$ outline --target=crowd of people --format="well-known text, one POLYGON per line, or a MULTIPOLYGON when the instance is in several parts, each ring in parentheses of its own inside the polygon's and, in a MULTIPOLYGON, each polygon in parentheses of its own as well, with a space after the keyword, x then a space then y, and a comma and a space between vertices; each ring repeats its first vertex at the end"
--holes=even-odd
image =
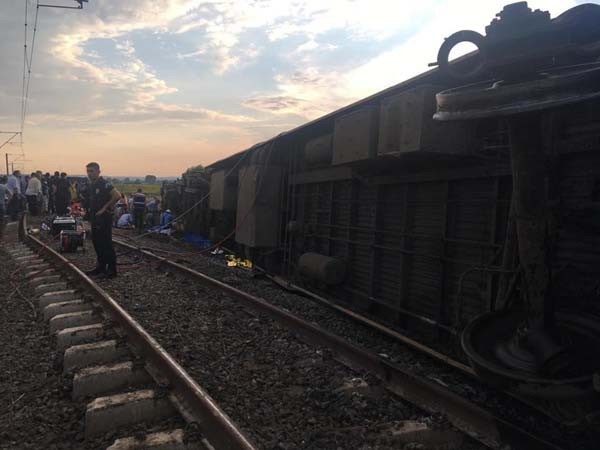
MULTIPOLYGON (((86 203, 87 191, 89 185, 87 180, 70 180, 65 172, 52 174, 39 171, 26 175, 22 174, 19 170, 15 170, 10 176, 0 176, 0 221, 4 221, 4 216, 8 215, 12 221, 17 220, 21 213, 27 211, 31 216, 46 215, 50 214, 59 216, 74 215, 82 215, 81 208, 85 208, 86 203)), ((139 234, 146 230, 170 231, 173 216, 170 210, 162 211, 160 199, 154 196, 148 198, 139 187, 136 192, 127 196, 123 193, 113 210, 113 225, 118 228, 136 229, 139 234)))
POLYGON ((2 237, 6 214, 15 222, 24 211, 33 216, 43 215, 64 216, 84 216, 89 221, 91 238, 97 257, 96 268, 85 272, 90 276, 110 278, 117 276, 117 263, 112 241, 112 226, 134 228, 140 235, 144 230, 170 234, 175 224, 175 220, 169 209, 161 212, 160 201, 157 197, 151 197, 149 201, 141 188, 128 197, 121 193, 107 180, 100 175, 100 165, 94 161, 86 165, 87 178, 67 177, 66 173, 56 172, 52 175, 38 171, 25 176, 17 169, 9 177, 0 176, 0 238, 2 237))
POLYGON ((53 176, 48 173, 43 174, 41 171, 33 172, 29 175, 22 174, 19 170, 15 170, 11 175, 0 177, 0 213, 10 216, 12 220, 16 220, 21 212, 26 211, 33 216, 37 216, 41 214, 55 214, 60 216, 68 214, 69 208, 73 202, 77 202, 83 193, 83 184, 68 180, 66 173, 55 172, 53 176))

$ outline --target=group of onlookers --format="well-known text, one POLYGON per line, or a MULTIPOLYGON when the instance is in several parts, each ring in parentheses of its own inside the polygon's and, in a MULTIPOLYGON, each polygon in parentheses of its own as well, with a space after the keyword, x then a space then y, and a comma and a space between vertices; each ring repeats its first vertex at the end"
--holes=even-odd
MULTIPOLYGON (((19 170, 15 170, 10 176, 0 176, 0 236, 5 215, 11 216, 11 220, 17 220, 20 213, 27 210, 30 215, 35 216, 42 214, 52 214, 63 216, 70 214, 77 215, 81 205, 85 207, 89 183, 70 181, 65 173, 44 174, 40 171, 34 172, 29 175, 23 175, 19 170)), ((136 192, 126 197, 124 193, 114 207, 114 226, 121 228, 135 228, 139 234, 145 229, 170 230, 173 216, 170 210, 161 212, 161 201, 153 196, 148 199, 139 187, 136 192)))
POLYGON ((48 213, 67 216, 69 207, 73 201, 77 201, 82 192, 75 183, 69 180, 66 173, 55 172, 54 175, 44 174, 40 171, 33 172, 29 175, 23 175, 19 170, 15 170, 9 177, 0 176, 0 212, 2 216, 9 215, 12 220, 16 220, 21 212, 26 211, 33 216, 48 213))

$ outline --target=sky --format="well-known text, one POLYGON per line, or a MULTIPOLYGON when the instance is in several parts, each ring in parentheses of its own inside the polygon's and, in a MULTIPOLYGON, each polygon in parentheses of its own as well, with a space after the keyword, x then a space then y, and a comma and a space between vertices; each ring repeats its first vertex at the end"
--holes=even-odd
MULTIPOLYGON (((83 174, 86 162, 98 161, 106 175, 139 175, 176 176, 197 163, 205 165, 428 70, 444 38, 461 29, 472 29, 484 34, 484 28, 508 1, 480 0, 91 0, 80 10, 40 8, 38 18, 22 147, 26 157, 10 156, 18 168, 83 174)), ((29 1, 28 44, 31 49, 36 0, 0 0, 0 131, 21 129, 25 1, 29 1)), ((530 7, 551 11, 552 18, 582 1, 571 0, 529 0, 530 7)), ((3 146, 0 153, 21 153, 21 144, 3 146)), ((45 4, 76 5, 74 0, 43 0, 45 4)), ((10 135, 0 134, 0 144, 10 135)))

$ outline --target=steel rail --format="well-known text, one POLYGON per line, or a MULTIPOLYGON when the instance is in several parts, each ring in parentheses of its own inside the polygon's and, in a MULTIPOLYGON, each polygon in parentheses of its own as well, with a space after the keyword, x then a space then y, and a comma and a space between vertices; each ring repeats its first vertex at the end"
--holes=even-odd
MULTIPOLYGON (((479 377, 472 368, 442 353, 392 329, 378 322, 323 297, 315 293, 290 282, 283 278, 269 274, 265 269, 258 266, 254 266, 259 270, 274 283, 286 290, 307 296, 314 301, 339 313, 358 323, 371 328, 399 342, 414 350, 419 352, 436 361, 440 362, 457 370, 469 377, 475 380, 481 381, 479 377)), ((526 398, 510 390, 505 390, 504 393, 509 396, 548 417, 554 420, 558 419, 548 414, 548 410, 542 405, 526 398)), ((147 247, 137 247, 137 250, 142 249, 150 251, 161 251, 163 250, 147 247)), ((118 245, 123 245, 123 241, 113 240, 118 245)), ((419 316, 415 317, 419 319, 423 319, 419 316)), ((231 249, 227 251, 234 253, 231 249)))
MULTIPOLYGON (((382 324, 343 306, 288 281, 280 277, 269 274, 261 268, 265 276, 281 287, 292 292, 296 292, 300 295, 305 295, 317 303, 336 311, 361 324, 371 328, 401 343, 414 350, 419 352, 436 361, 438 361, 459 371, 465 375, 475 380, 481 381, 479 377, 472 368, 442 353, 392 329, 382 324)), ((510 390, 503 390, 505 394, 526 405, 534 409, 553 420, 557 420, 556 418, 548 414, 548 410, 542 405, 524 397, 510 390)))
MULTIPOLYGON (((158 382, 163 382, 164 377, 178 400, 185 410, 186 415, 190 415, 199 426, 201 431, 214 448, 232 450, 257 450, 227 415, 219 407, 206 391, 195 382, 190 376, 162 347, 154 338, 147 333, 135 319, 131 316, 111 297, 91 279, 72 263, 40 240, 30 235, 20 227, 20 235, 23 241, 35 247, 40 254, 44 253, 54 261, 72 277, 76 279, 101 306, 105 314, 119 326, 125 332, 128 342, 138 354, 144 357, 149 366, 153 369, 151 375, 159 378, 158 382)), ((20 221, 24 224, 25 220, 20 221)))
POLYGON ((352 344, 344 339, 273 305, 264 299, 252 295, 183 265, 117 240, 112 240, 118 245, 131 250, 135 250, 169 268, 198 280, 207 285, 220 290, 229 296, 270 317, 297 333, 313 345, 327 347, 350 365, 370 372, 378 376, 390 390, 406 400, 432 413, 442 413, 457 428, 491 448, 501 450, 508 444, 515 450, 561 450, 558 446, 535 436, 437 384, 412 374, 372 353, 352 344))
POLYGON ((454 368, 471 377, 477 378, 475 371, 470 367, 446 355, 416 341, 384 325, 373 320, 350 309, 337 304, 327 299, 297 285, 289 282, 279 277, 270 275, 265 272, 266 276, 279 285, 289 289, 292 292, 307 296, 316 302, 342 314, 359 323, 374 329, 379 332, 415 350, 425 354, 434 359, 454 368))

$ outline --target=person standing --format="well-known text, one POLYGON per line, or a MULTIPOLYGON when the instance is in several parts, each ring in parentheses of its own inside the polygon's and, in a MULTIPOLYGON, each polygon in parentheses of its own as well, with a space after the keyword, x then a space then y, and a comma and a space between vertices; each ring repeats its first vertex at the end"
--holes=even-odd
POLYGON ((7 188, 10 194, 10 199, 7 207, 8 211, 7 211, 13 221, 18 220, 19 213, 23 210, 22 209, 20 175, 21 175, 19 170, 15 170, 12 175, 8 177, 7 188))
POLYGON ((39 199, 42 193, 42 185, 41 181, 38 177, 37 173, 32 173, 28 182, 27 188, 25 194, 27 198, 29 213, 33 216, 37 216, 39 213, 39 199))
POLYGON ((106 278, 114 278, 117 274, 117 262, 112 240, 112 215, 111 211, 116 202, 120 199, 120 193, 108 182, 104 178, 100 176, 100 167, 98 163, 94 162, 90 162, 86 167, 87 174, 90 180, 89 193, 89 205, 88 216, 91 223, 91 228, 92 240, 97 257, 97 263, 95 268, 85 273, 88 275, 97 275, 106 278))
POLYGON ((146 197, 141 188, 138 188, 136 193, 133 196, 133 213, 135 225, 135 228, 138 234, 142 233, 144 225, 144 217, 146 210, 146 197))
POLYGON ((147 226, 151 228, 158 224, 160 220, 159 211, 160 205, 160 201, 154 195, 147 204, 147 217, 146 222, 147 226))
POLYGON ((49 208, 50 186, 50 175, 51 174, 47 173, 41 177, 42 185, 42 212, 45 214, 49 212, 49 208))
POLYGON ((56 171, 53 176, 50 177, 49 182, 49 212, 53 214, 56 212, 56 203, 55 203, 57 183, 60 177, 60 173, 56 171))
POLYGON ((78 200, 78 193, 76 183, 74 180, 72 183, 71 181, 69 185, 70 197, 70 201, 73 202, 77 202, 78 200))
POLYGON ((116 227, 118 225, 118 221, 122 215, 128 212, 127 201, 124 194, 121 193, 121 196, 119 200, 116 204, 116 206, 114 210, 114 223, 116 227))
POLYGON ((80 182, 79 189, 79 198, 82 209, 83 207, 85 210, 89 209, 89 185, 88 180, 87 180, 80 182))
POLYGON ((70 189, 70 184, 67 178, 67 173, 62 172, 59 179, 57 181, 56 187, 55 202, 56 212, 59 216, 63 216, 67 215, 68 210, 67 209, 70 203, 71 198, 70 189))
MULTIPOLYGON (((20 191, 23 197, 24 194, 25 196, 25 191, 26 191, 29 180, 29 176, 24 175, 19 172, 20 173, 19 177, 20 187, 20 191)), ((25 200, 24 197, 23 200, 25 200)))
POLYGON ((7 178, 3 176, 0 176, 0 241, 1 241, 4 233, 5 221, 5 215, 7 211, 6 209, 8 202, 6 201, 10 199, 10 193, 6 185, 7 178))

